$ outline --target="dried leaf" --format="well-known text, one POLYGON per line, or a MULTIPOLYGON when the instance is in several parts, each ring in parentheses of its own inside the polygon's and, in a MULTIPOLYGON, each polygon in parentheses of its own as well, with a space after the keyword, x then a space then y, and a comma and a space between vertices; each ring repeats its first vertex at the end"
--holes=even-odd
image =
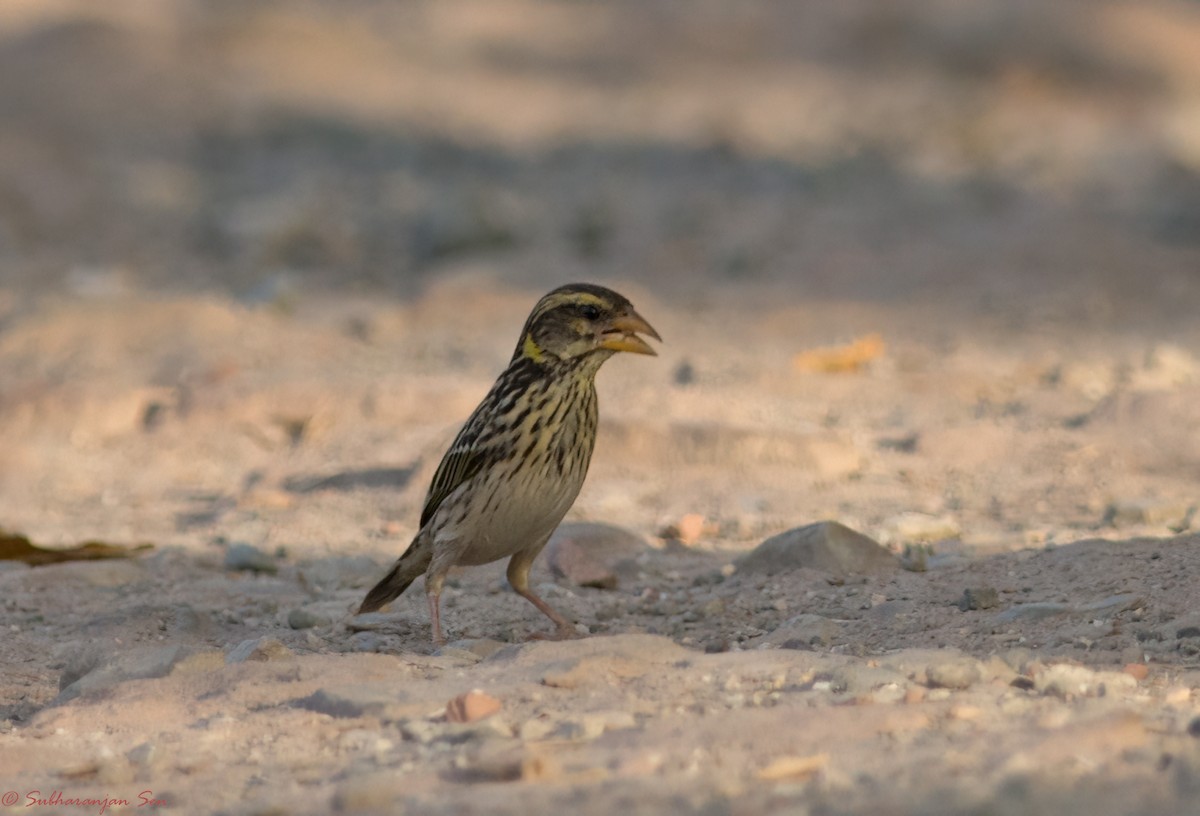
POLYGON ((797 354, 793 359, 793 369, 802 372, 839 373, 853 373, 862 370, 868 363, 884 354, 886 346, 880 334, 874 332, 846 345, 814 349, 797 354))
POLYGON ((97 541, 87 541, 75 547, 62 549, 48 549, 32 544, 28 538, 23 535, 0 530, 0 560, 10 560, 21 561, 32 566, 37 566, 70 561, 93 560, 131 557, 135 554, 152 548, 152 544, 143 544, 132 547, 112 545, 97 541))

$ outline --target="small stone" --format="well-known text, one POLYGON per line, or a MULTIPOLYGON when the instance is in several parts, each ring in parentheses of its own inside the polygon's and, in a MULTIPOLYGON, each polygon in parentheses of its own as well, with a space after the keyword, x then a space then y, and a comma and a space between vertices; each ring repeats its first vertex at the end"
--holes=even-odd
POLYGON ((1112 691, 1136 688, 1137 680, 1128 674, 1117 672, 1097 672, 1085 667, 1068 664, 1056 664, 1048 667, 1035 677, 1035 687, 1043 694, 1066 699, 1085 697, 1104 696, 1112 691))
POLYGON ((1127 663, 1123 668, 1124 672, 1132 677, 1139 682, 1145 680, 1149 674, 1149 667, 1144 663, 1127 663))
POLYGON ((593 523, 572 523, 561 525, 555 532, 546 547, 547 562, 553 574, 575 585, 615 590, 621 578, 636 575, 638 568, 635 558, 649 549, 645 541, 634 533, 612 525, 593 523))
POLYGON ((815 648, 826 648, 834 644, 842 633, 842 624, 835 620, 810 613, 802 613, 791 618, 782 624, 764 638, 764 643, 780 646, 782 648, 807 650, 815 648))
POLYGON ((279 640, 267 636, 255 639, 249 639, 241 642, 228 653, 226 660, 229 665, 249 661, 271 661, 289 658, 294 656, 293 652, 279 640))
POLYGON ((352 632, 396 631, 399 623, 396 615, 376 612, 355 615, 346 622, 347 628, 352 632))
POLYGON ((156 747, 152 742, 144 742, 126 752, 126 757, 129 762, 134 765, 147 765, 152 762, 157 752, 156 747))
POLYGON ((685 544, 690 545, 697 543, 705 533, 706 527, 706 519, 702 514, 690 513, 681 517, 675 526, 678 533, 678 539, 685 544))
POLYGON ((247 571, 265 573, 274 573, 278 572, 278 566, 273 557, 249 544, 240 542, 231 544, 226 551, 224 561, 224 567, 229 570, 238 571, 247 571))
POLYGON ((350 644, 354 651, 364 653, 372 653, 379 652, 383 646, 383 639, 373 632, 357 632, 350 638, 350 644))
POLYGON ((1196 716, 1190 721, 1187 728, 1188 735, 1195 738, 1200 738, 1200 716, 1196 716))
POLYGON ((972 658, 963 657, 949 659, 931 664, 926 667, 926 676, 928 684, 932 687, 960 690, 968 688, 982 678, 982 672, 980 662, 972 658))
POLYGON ((317 614, 309 610, 302 608, 298 608, 290 611, 287 619, 289 627, 295 630, 300 630, 312 628, 319 626, 326 625, 330 622, 328 618, 317 614))
POLYGON ((501 710, 502 706, 501 701, 479 690, 472 690, 454 698, 447 704, 446 713, 448 721, 455 723, 470 723, 492 716, 501 710))
POLYGON ((772 574, 790 569, 811 568, 842 574, 874 574, 898 569, 898 561, 895 556, 872 539, 837 522, 825 521, 790 530, 767 539, 752 551, 736 561, 738 572, 772 574))
POLYGON ((966 588, 958 604, 959 608, 964 611, 990 609, 999 605, 999 592, 994 588, 990 587, 966 588))

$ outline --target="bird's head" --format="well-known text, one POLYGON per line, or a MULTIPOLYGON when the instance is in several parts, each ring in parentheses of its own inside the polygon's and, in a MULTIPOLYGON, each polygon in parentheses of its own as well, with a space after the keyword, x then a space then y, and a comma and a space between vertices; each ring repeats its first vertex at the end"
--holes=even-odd
POLYGON ((627 298, 607 288, 590 284, 570 284, 554 290, 539 300, 528 318, 512 359, 529 358, 539 363, 552 359, 562 361, 578 360, 590 357, 602 360, 619 351, 655 355, 655 351, 639 334, 661 340, 657 332, 635 310, 627 298))

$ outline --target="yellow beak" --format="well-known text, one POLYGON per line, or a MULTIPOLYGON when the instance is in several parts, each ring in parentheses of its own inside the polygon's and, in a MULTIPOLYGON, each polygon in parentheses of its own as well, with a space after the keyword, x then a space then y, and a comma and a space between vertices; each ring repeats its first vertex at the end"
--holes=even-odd
POLYGON ((645 334, 661 342, 661 338, 652 326, 634 311, 630 311, 611 320, 603 335, 598 347, 620 352, 628 352, 656 356, 656 352, 638 333, 645 334))

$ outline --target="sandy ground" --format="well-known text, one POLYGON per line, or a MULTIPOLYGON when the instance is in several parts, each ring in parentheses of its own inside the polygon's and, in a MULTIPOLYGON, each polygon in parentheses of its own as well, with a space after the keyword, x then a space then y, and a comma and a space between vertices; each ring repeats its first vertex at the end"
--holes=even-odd
POLYGON ((0 6, 0 260, 0 526, 52 547, 92 540, 154 546, 134 559, 35 567, 0 562, 0 812, 365 813, 645 812, 879 814, 1200 813, 1200 324, 1199 14, 1192 3, 977 4, 973 13, 946 3, 750 4, 737 14, 718 5, 507 3, 326 5, 62 2, 0 6), (616 358, 600 374, 602 430, 588 483, 567 522, 614 525, 631 549, 610 559, 615 587, 583 587, 538 561, 534 583, 589 636, 561 643, 528 640, 548 622, 506 586, 500 564, 455 574, 443 598, 451 645, 434 652, 420 585, 381 614, 352 618, 353 607, 412 536, 425 488, 445 444, 505 363, 528 308, 548 288, 574 278, 606 282, 628 295, 665 338, 659 358, 616 358), (738 560, 772 535, 828 519, 867 534, 897 556, 883 571, 752 568, 738 560), (882 352, 856 371, 812 372, 796 356, 879 334, 882 352))

